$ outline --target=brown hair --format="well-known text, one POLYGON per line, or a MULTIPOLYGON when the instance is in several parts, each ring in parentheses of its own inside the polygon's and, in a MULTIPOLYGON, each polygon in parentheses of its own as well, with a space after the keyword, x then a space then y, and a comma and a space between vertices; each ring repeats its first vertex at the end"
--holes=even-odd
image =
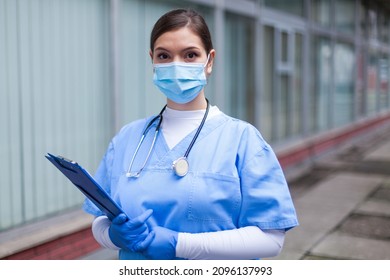
POLYGON ((150 48, 153 53, 155 41, 164 33, 184 27, 188 27, 196 34, 200 37, 205 49, 208 54, 213 48, 211 37, 208 27, 203 17, 199 13, 192 9, 175 9, 161 16, 155 24, 152 30, 150 40, 150 48))

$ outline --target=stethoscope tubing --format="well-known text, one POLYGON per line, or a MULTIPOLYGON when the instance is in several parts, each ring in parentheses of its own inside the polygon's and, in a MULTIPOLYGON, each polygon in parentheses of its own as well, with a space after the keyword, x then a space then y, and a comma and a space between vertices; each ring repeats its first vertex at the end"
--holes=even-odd
MULTIPOLYGON (((156 140, 159 133, 163 117, 162 115, 167 106, 165 105, 159 114, 150 121, 144 130, 134 153, 130 162, 128 169, 126 173, 126 177, 131 178, 137 178, 145 167, 150 157, 152 151, 155 145, 156 140), (142 144, 148 132, 154 123, 157 119, 159 120, 156 128, 152 143, 150 147, 144 162, 143 162, 142 166, 139 171, 135 172, 131 172, 132 167, 135 159, 142 144)), ((187 158, 194 144, 200 133, 207 118, 209 110, 210 105, 208 99, 206 98, 207 105, 205 113, 203 118, 189 146, 186 151, 184 156, 179 158, 173 162, 173 166, 172 167, 175 172, 177 176, 181 177, 185 176, 188 172, 189 165, 187 158), (180 162, 181 169, 175 165, 180 162), (184 160, 184 165, 182 164, 184 160)))

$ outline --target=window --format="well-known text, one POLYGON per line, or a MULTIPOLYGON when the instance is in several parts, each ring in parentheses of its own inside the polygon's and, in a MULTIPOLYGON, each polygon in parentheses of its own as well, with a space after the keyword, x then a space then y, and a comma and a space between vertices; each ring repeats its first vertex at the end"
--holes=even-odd
POLYGON ((311 83, 310 98, 309 104, 311 104, 310 111, 310 122, 309 126, 311 132, 326 130, 329 126, 330 117, 329 113, 330 107, 331 82, 332 58, 332 48, 329 39, 318 37, 314 37, 312 47, 312 64, 313 74, 311 83))
POLYGON ((331 1, 327 0, 314 0, 311 2, 312 12, 312 19, 317 23, 324 26, 330 26, 330 19, 331 1))
POLYGON ((388 44, 390 43, 389 38, 390 40, 390 13, 384 13, 384 12, 380 14, 380 15, 378 23, 379 27, 379 38, 381 42, 388 44))
POLYGON ((379 111, 389 108, 389 71, 390 66, 389 63, 389 58, 388 54, 380 53, 377 51, 371 50, 368 57, 367 74, 367 89, 365 98, 366 106, 366 111, 367 115, 373 115, 379 111))
POLYGON ((302 132, 302 122, 303 112, 302 107, 303 97, 303 90, 302 83, 303 77, 302 73, 303 63, 303 35, 292 29, 281 29, 270 26, 264 26, 263 69, 263 87, 261 105, 261 127, 263 134, 274 142, 279 142, 296 137, 302 132))
POLYGON ((354 35, 355 17, 355 0, 339 0, 335 1, 335 23, 336 29, 342 32, 347 33, 351 35, 354 35))
POLYGON ((266 6, 275 9, 298 16, 303 17, 304 15, 304 1, 302 0, 288 0, 290 1, 282 0, 265 0, 264 2, 266 6))
POLYGON ((291 135, 296 136, 302 133, 303 128, 302 124, 303 110, 302 105, 303 107, 303 35, 299 34, 296 34, 295 39, 295 44, 294 51, 295 49, 293 80, 293 95, 292 110, 292 114, 291 135))
POLYGON ((335 55, 334 60, 335 64, 334 73, 335 80, 334 99, 333 105, 334 113, 334 118, 333 122, 335 126, 343 125, 353 120, 354 112, 354 81, 355 73, 354 71, 355 67, 354 50, 352 45, 341 43, 336 43, 335 48, 335 55))
POLYGON ((263 61, 262 65, 263 67, 262 71, 263 75, 262 95, 261 106, 261 118, 260 122, 261 126, 261 131, 265 138, 273 140, 273 133, 272 116, 276 114, 275 110, 273 106, 273 95, 275 90, 274 85, 274 79, 275 65, 274 61, 275 43, 274 36, 275 38, 275 28, 271 26, 264 26, 263 53, 263 61))
POLYGON ((254 22, 241 16, 231 14, 227 14, 225 26, 225 53, 223 57, 219 57, 219 59, 224 59, 224 67, 225 83, 224 87, 226 94, 227 106, 230 114, 235 117, 254 123, 254 107, 255 103, 254 82, 254 22))

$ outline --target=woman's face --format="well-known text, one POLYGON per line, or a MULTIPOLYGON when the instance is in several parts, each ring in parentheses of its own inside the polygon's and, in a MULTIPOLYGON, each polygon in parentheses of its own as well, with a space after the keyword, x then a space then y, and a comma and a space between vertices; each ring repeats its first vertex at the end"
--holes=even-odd
MULTIPOLYGON (((199 63, 206 63, 208 55, 199 36, 190 29, 185 27, 179 29, 167 32, 158 37, 154 44, 154 50, 150 50, 150 55, 154 64, 174 62, 199 63)), ((212 64, 215 53, 215 50, 210 51, 210 57, 206 68, 206 74, 211 74, 212 68, 212 64)))

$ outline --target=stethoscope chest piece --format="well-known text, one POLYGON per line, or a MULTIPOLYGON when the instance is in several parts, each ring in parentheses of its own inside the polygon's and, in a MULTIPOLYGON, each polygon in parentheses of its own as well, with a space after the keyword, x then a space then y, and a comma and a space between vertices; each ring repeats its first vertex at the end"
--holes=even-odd
POLYGON ((172 166, 174 171, 176 175, 180 177, 184 177, 188 172, 189 168, 189 164, 186 158, 187 157, 181 157, 174 161, 172 166))

